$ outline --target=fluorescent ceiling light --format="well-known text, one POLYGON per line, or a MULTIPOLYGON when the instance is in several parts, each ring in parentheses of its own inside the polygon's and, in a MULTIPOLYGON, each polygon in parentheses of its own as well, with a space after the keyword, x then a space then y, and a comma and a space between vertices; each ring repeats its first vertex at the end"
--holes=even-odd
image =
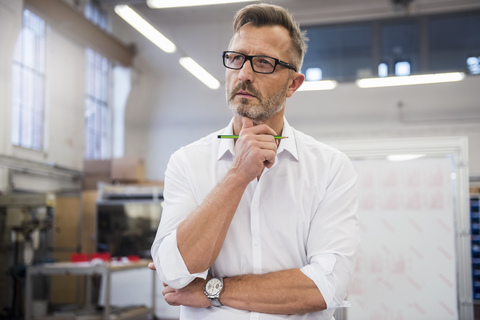
POLYGON ((387 160, 392 161, 405 161, 417 159, 425 156, 425 154, 397 154, 395 155, 391 155, 387 156, 387 160))
POLYGON ((164 51, 168 53, 172 53, 176 51, 176 47, 174 43, 167 38, 148 22, 143 18, 135 11, 127 5, 117 5, 114 9, 116 13, 145 37, 152 42, 157 46, 164 51))
POLYGON ((357 86, 361 88, 370 88, 381 87, 396 86, 409 85, 428 84, 450 82, 460 81, 464 79, 465 75, 461 72, 453 72, 451 73, 429 74, 422 75, 404 76, 391 77, 379 78, 372 78, 360 79, 356 81, 357 86))
POLYGON ((304 81, 303 83, 298 90, 299 91, 306 91, 325 90, 331 90, 337 87, 337 83, 336 81, 328 80, 323 80, 321 81, 304 81))
POLYGON ((222 4, 242 2, 253 1, 255 0, 147 0, 147 5, 151 8, 159 9, 162 8, 185 7, 192 6, 209 5, 222 4))
POLYGON ((190 57, 181 57, 179 63, 188 71, 208 87, 214 90, 220 88, 220 82, 210 74, 202 67, 190 57))

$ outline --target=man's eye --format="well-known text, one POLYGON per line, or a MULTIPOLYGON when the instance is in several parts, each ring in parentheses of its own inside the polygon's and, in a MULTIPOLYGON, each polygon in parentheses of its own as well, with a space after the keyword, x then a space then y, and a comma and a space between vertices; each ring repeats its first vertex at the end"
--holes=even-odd
POLYGON ((262 58, 258 60, 257 65, 257 66, 261 66, 263 68, 273 68, 275 64, 271 59, 266 58, 262 58))

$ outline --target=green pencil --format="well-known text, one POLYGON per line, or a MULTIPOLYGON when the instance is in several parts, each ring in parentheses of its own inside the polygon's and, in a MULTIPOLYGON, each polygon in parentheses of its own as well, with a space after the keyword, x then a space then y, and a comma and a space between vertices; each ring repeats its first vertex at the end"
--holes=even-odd
MULTIPOLYGON (((217 137, 220 139, 237 139, 240 137, 237 135, 218 135, 217 137)), ((272 136, 276 139, 284 139, 289 137, 283 136, 272 136)))

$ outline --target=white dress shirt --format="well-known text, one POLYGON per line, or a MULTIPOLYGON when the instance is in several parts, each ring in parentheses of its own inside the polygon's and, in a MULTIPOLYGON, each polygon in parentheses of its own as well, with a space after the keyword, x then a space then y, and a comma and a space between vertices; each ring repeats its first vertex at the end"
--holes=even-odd
POLYGON ((336 308, 348 306, 348 302, 344 301, 354 268, 355 255, 358 244, 357 194, 356 185, 357 176, 350 161, 343 153, 296 130, 284 119, 283 135, 289 138, 281 140, 274 165, 270 169, 265 168, 260 179, 251 181, 244 193, 231 224, 219 256, 210 269, 200 274, 190 274, 177 247, 176 238, 176 229, 179 223, 198 207, 231 167, 234 157, 234 139, 217 139, 218 134, 232 134, 233 121, 225 128, 180 149, 172 155, 165 174, 164 205, 161 221, 152 248, 152 256, 161 280, 175 288, 182 288, 197 277, 206 278, 207 274, 218 277, 227 277, 246 274, 262 274, 285 269, 298 268, 315 283, 325 299, 327 310, 301 315, 275 315, 233 309, 225 306, 198 309, 181 306, 180 320, 200 319, 217 320, 317 319, 331 320, 336 308))

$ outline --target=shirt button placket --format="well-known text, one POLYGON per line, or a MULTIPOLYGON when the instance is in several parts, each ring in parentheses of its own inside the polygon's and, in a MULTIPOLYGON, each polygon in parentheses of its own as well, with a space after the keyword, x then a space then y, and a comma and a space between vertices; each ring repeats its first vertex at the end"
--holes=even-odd
POLYGON ((260 200, 259 202, 260 187, 258 184, 252 200, 251 207, 251 222, 252 244, 252 251, 253 255, 252 259, 253 263, 253 270, 254 274, 259 274, 262 272, 261 259, 261 250, 260 227, 260 200))
MULTIPOLYGON (((258 183, 255 190, 252 200, 251 205, 251 223, 252 245, 252 250, 253 258, 252 256, 253 272, 254 274, 258 274, 262 273, 261 254, 260 222, 260 183, 258 183)), ((250 312, 250 320, 259 320, 259 312, 250 312)))

